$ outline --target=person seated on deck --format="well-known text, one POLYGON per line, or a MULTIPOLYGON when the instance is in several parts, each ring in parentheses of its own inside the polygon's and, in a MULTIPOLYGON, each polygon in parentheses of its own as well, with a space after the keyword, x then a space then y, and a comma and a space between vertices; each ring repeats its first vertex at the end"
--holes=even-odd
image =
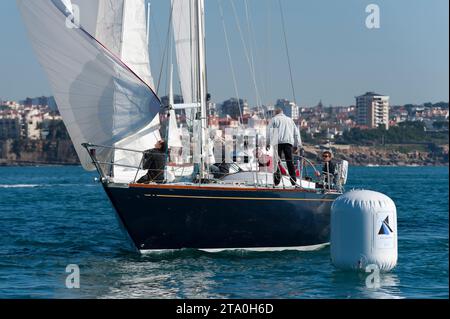
POLYGON ((326 184, 329 188, 334 183, 336 174, 336 165, 333 160, 333 155, 332 151, 328 150, 327 150, 322 153, 322 158, 324 162, 324 164, 322 168, 322 173, 324 184, 324 185, 320 184, 319 183, 318 188, 324 188, 326 184))
POLYGON ((144 152, 143 163, 143 168, 148 170, 147 174, 137 181, 138 184, 142 184, 155 183, 161 184, 165 182, 165 168, 167 159, 166 150, 166 142, 163 140, 161 140, 156 143, 155 148, 144 152))

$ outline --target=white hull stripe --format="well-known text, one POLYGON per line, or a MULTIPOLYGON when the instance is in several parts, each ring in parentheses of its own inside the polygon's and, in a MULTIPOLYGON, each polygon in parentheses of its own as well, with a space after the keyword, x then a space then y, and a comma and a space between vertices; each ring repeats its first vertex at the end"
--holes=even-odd
POLYGON ((167 198, 178 199, 204 199, 217 200, 215 199, 224 200, 246 200, 269 201, 299 201, 322 202, 334 202, 336 199, 330 199, 322 198, 324 199, 304 198, 265 198, 243 197, 227 197, 205 196, 194 196, 172 195, 155 195, 147 194, 144 196, 149 197, 167 198))

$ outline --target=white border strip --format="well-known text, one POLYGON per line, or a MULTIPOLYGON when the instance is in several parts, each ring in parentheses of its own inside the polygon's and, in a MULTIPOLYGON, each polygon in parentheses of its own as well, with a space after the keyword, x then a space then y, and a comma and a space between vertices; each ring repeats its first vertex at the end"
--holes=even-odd
MULTIPOLYGON (((294 251, 303 251, 303 252, 319 250, 329 245, 329 243, 323 243, 325 244, 313 245, 309 246, 287 247, 278 247, 256 248, 232 248, 210 249, 195 249, 197 250, 206 252, 211 253, 218 253, 228 251, 236 251, 259 252, 271 252, 294 251)), ((166 250, 140 250, 140 253, 144 255, 153 254, 157 254, 170 253, 182 251, 182 249, 168 249, 166 250)))

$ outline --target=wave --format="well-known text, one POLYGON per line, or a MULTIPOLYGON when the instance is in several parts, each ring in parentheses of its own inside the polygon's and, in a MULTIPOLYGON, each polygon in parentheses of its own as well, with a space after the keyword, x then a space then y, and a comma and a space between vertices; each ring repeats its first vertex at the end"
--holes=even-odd
POLYGON ((46 185, 34 184, 0 184, 0 188, 35 188, 44 186, 46 185))

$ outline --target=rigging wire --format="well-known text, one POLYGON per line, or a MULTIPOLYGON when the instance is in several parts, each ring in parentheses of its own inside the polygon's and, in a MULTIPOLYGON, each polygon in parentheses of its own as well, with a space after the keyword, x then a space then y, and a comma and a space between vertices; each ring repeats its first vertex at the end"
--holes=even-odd
POLYGON ((170 36, 172 28, 173 9, 173 5, 171 4, 169 20, 165 46, 163 53, 163 57, 159 74, 158 83, 156 89, 157 94, 159 95, 159 91, 162 77, 165 64, 166 57, 168 54, 168 48, 170 44, 170 36))
POLYGON ((287 57, 290 75, 291 86, 294 100, 294 102, 297 106, 297 102, 295 89, 293 77, 292 66, 291 62, 289 49, 287 37, 285 21, 284 13, 282 5, 281 0, 278 0, 281 17, 281 20, 284 37, 285 46, 287 57))
POLYGON ((272 0, 266 0, 267 18, 267 29, 266 27, 267 34, 267 38, 265 54, 264 59, 265 57, 265 68, 266 72, 265 81, 266 103, 270 104, 269 97, 269 88, 271 88, 271 83, 272 69, 273 69, 271 61, 272 61, 272 13, 271 6, 272 0))
POLYGON ((151 11, 150 14, 150 33, 154 34, 156 37, 156 41, 152 40, 155 38, 151 37, 151 40, 149 44, 149 51, 151 51, 152 46, 154 49, 153 43, 157 42, 156 43, 157 48, 158 46, 159 51, 162 51, 163 49, 162 43, 158 26, 155 22, 155 19, 153 19, 154 15, 153 11, 151 11), (155 30, 153 33, 152 30, 155 30))
POLYGON ((260 100, 260 96, 256 79, 256 75, 253 68, 252 67, 251 59, 249 54, 248 49, 245 43, 245 39, 244 38, 243 33, 239 20, 234 0, 230 0, 231 5, 233 10, 234 16, 236 23, 240 36, 246 59, 249 66, 252 79, 256 95, 256 99, 257 107, 261 109, 260 100))
POLYGON ((251 70, 252 68, 253 72, 256 72, 255 65, 254 53, 253 51, 252 32, 251 33, 252 28, 250 26, 250 19, 249 14, 248 1, 246 0, 244 0, 244 5, 247 28, 249 40, 249 50, 251 61, 251 70))
MULTIPOLYGON (((256 42, 256 38, 254 30, 250 12, 248 2, 248 0, 244 0, 245 13, 247 25, 249 41, 250 54, 251 60, 251 64, 255 78, 257 77, 257 73, 256 64, 255 60, 258 61, 258 57, 257 52, 259 51, 255 49, 257 48, 256 42)), ((262 104, 263 104, 261 95, 258 92, 259 102, 257 100, 257 106, 259 111, 261 112, 262 108, 262 104)), ((263 91, 264 89, 264 83, 263 86, 263 91)), ((263 113, 264 114, 264 118, 265 118, 265 114, 263 113)))
POLYGON ((243 112, 238 89, 236 77, 232 58, 231 51, 229 43, 228 34, 224 17, 223 7, 222 4, 222 0, 217 0, 218 2, 222 24, 223 29, 224 33, 226 47, 229 61, 231 70, 234 87, 235 93, 237 98, 240 114, 240 123, 242 126, 243 122, 243 112))

